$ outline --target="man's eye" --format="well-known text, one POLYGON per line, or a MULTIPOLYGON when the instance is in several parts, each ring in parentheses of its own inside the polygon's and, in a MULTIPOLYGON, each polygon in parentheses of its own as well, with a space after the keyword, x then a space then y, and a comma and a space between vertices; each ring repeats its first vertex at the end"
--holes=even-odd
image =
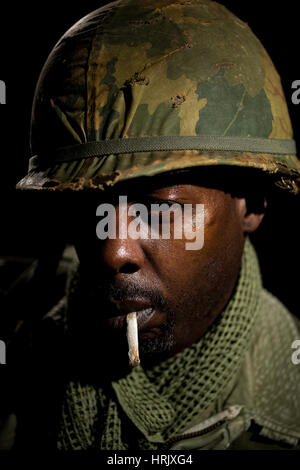
POLYGON ((181 215, 182 211, 182 205, 174 201, 157 199, 152 197, 147 197, 139 199, 138 201, 135 200, 133 205, 136 204, 135 216, 140 218, 143 222, 154 229, 159 227, 163 227, 169 225, 173 225, 175 220, 181 215))
POLYGON ((149 223, 156 224, 161 224, 159 225, 165 224, 172 223, 177 216, 181 213, 181 206, 170 201, 158 204, 151 204, 151 208, 149 214, 149 223))
POLYGON ((161 212, 162 213, 166 213, 170 212, 170 211, 174 205, 173 203, 169 202, 164 202, 162 203, 151 203, 151 205, 149 207, 149 212, 153 213, 157 213, 161 212))

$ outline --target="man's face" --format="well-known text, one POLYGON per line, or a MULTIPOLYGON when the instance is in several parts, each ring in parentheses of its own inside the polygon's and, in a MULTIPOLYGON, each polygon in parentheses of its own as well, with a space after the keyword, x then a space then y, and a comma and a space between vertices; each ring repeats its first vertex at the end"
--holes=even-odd
POLYGON ((117 233, 115 239, 99 240, 96 236, 96 207, 103 202, 95 198, 95 204, 83 209, 77 225, 82 227, 75 245, 81 264, 81 275, 86 308, 81 320, 88 323, 92 331, 97 328, 99 341, 106 345, 107 349, 123 348, 122 338, 126 339, 126 314, 133 311, 137 312, 139 328, 139 346, 142 359, 167 357, 173 355, 198 340, 221 312, 231 296, 238 276, 245 237, 246 204, 244 200, 218 189, 190 184, 174 184, 167 186, 160 186, 131 191, 129 195, 124 190, 118 194, 128 195, 128 205, 141 202, 151 209, 151 203, 170 203, 204 205, 204 246, 199 250, 186 250, 186 238, 176 239, 172 236, 172 222, 170 239, 145 239, 119 238, 118 233, 118 216, 120 209, 117 198, 113 199, 116 211, 117 233))

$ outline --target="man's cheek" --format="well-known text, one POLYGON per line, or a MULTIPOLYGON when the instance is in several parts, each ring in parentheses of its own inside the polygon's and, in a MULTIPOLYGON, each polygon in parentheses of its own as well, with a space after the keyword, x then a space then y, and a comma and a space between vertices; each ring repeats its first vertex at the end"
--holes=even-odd
POLYGON ((184 230, 184 234, 185 240, 193 240, 190 242, 185 242, 185 249, 187 250, 198 251, 202 249, 204 245, 205 223, 205 213, 204 204, 196 204, 196 208, 189 204, 184 205, 184 225, 183 223, 184 230))

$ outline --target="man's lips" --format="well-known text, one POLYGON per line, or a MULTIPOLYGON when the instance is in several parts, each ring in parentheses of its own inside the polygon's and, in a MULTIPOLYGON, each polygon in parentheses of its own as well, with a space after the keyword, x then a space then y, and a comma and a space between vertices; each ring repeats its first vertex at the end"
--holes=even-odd
POLYGON ((107 320, 108 325, 114 328, 122 328, 125 326, 126 322, 126 317, 128 313, 132 312, 136 312, 138 328, 140 330, 147 324, 154 315, 156 311, 152 307, 148 307, 148 308, 138 310, 136 309, 129 311, 122 315, 112 317, 108 317, 107 320))
POLYGON ((108 308, 111 313, 112 311, 112 316, 119 314, 125 315, 132 312, 136 312, 141 311, 145 309, 151 308, 152 306, 150 302, 141 298, 126 298, 120 301, 111 298, 109 299, 108 308))

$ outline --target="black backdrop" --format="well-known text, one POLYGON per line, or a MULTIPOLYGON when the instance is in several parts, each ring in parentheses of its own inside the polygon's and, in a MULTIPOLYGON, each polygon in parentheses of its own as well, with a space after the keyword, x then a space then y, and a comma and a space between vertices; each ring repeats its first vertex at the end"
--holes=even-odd
MULTIPOLYGON (((0 105, 0 202, 0 256, 36 257, 49 240, 45 239, 41 226, 44 222, 37 214, 39 200, 23 194, 15 194, 14 185, 26 172, 29 153, 29 133, 30 111, 35 85, 44 62, 55 43, 68 28, 83 16, 107 2, 85 0, 79 3, 54 0, 50 2, 33 2, 29 0, 20 4, 13 2, 2 2, 0 9, 0 80, 5 81, 7 90, 7 105, 0 105)), ((219 0, 249 25, 265 46, 272 58, 281 76, 291 115, 297 144, 300 149, 300 106, 293 105, 291 101, 292 90, 291 85, 294 80, 300 79, 299 34, 299 18, 294 1, 274 2, 263 0, 219 0)), ((299 239, 300 231, 298 222, 299 198, 291 199, 276 202, 254 239, 260 257, 265 285, 299 316, 300 314, 298 271, 299 265, 299 239)))

